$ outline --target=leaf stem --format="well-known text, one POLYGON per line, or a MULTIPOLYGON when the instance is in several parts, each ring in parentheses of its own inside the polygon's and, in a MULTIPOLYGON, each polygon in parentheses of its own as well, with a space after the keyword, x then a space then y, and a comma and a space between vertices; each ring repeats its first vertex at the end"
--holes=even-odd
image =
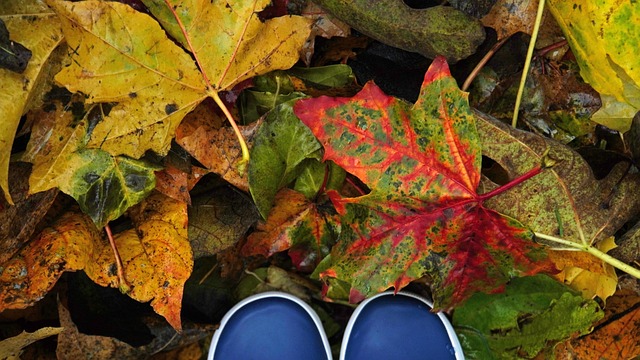
POLYGON ((110 245, 113 251, 116 262, 117 273, 117 277, 119 282, 119 288, 121 292, 125 294, 130 292, 131 289, 126 280, 124 274, 124 267, 116 245, 109 225, 107 223, 104 227, 108 237, 110 245))
POLYGON ((494 44, 492 48, 487 52, 474 68, 465 81, 461 89, 463 91, 467 91, 471 84, 478 74, 486 64, 493 56, 506 42, 511 36, 506 37, 494 44))
POLYGON ((518 116, 523 94, 526 81, 529 71, 538 34, 546 0, 539 0, 536 18, 529 45, 521 79, 515 103, 513 116, 512 123, 512 127, 516 128, 518 116))
POLYGON ((499 187, 487 193, 479 195, 477 199, 478 202, 481 202, 504 192, 516 186, 538 174, 542 172, 545 169, 541 166, 537 166, 537 167, 522 175, 510 181, 506 184, 499 187))
POLYGON ((215 91, 210 94, 216 103, 221 109, 225 115, 227 119, 231 125, 236 135, 241 147, 242 153, 242 159, 238 167, 241 173, 242 173, 250 158, 248 147, 244 138, 238 126, 230 112, 224 103, 219 96, 215 91))
POLYGON ((543 239, 568 246, 587 252, 608 264, 637 278, 640 279, 640 269, 637 269, 613 257, 590 245, 575 242, 536 232, 535 236, 543 239))

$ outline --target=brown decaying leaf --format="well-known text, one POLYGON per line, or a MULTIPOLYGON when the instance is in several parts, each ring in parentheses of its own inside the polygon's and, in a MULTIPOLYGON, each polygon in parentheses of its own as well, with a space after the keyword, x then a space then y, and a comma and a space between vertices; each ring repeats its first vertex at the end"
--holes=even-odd
POLYGON ((32 305, 43 297, 53 286, 64 271, 72 271, 84 269, 94 260, 102 245, 98 230, 89 217, 77 211, 67 211, 53 224, 44 230, 32 240, 17 254, 9 260, 1 264, 3 270, 0 274, 0 312, 6 309, 21 309, 32 305))
MULTIPOLYGON (((125 278, 132 289, 127 295, 141 302, 151 301, 151 305, 156 312, 164 317, 176 330, 181 331, 180 315, 184 283, 190 275, 193 268, 193 256, 187 236, 187 207, 185 203, 170 198, 158 193, 154 193, 142 202, 129 210, 129 214, 136 228, 119 233, 114 238, 124 265, 125 278)), ((95 259, 96 267, 93 271, 85 270, 91 279, 98 284, 104 286, 119 287, 119 281, 113 270, 115 266, 113 253, 109 247, 105 246, 95 259)))
POLYGON ((324 38, 341 37, 346 37, 350 35, 350 26, 343 22, 335 18, 315 3, 311 2, 307 2, 306 6, 302 11, 302 16, 315 20, 311 28, 311 33, 308 41, 303 46, 301 53, 301 58, 308 67, 311 63, 311 59, 314 53, 315 43, 315 37, 320 36, 324 38))
MULTIPOLYGON (((246 172, 242 175, 237 168, 242 156, 241 149, 231 128, 222 126, 222 118, 207 107, 205 102, 205 106, 200 106, 186 117, 176 130, 176 142, 186 150, 197 160, 209 170, 219 175, 228 182, 242 190, 248 192, 248 182, 246 172)), ((262 122, 258 121, 246 126, 240 126, 243 135, 249 147, 251 147, 253 137, 262 122)))
POLYGON ((9 187, 15 206, 10 206, 4 198, 0 198, 0 240, 0 264, 4 263, 12 257, 32 236, 39 222, 45 215, 52 204, 58 193, 58 189, 51 189, 47 191, 28 196, 28 182, 24 180, 28 178, 31 168, 28 164, 20 162, 15 162, 10 165, 9 178, 9 187))
POLYGON ((255 207, 248 196, 230 187, 223 186, 193 198, 193 206, 189 207, 189 239, 195 258, 217 254, 235 245, 246 233, 249 228, 258 220, 259 216, 255 207))
POLYGON ((538 0, 499 0, 491 9, 489 13, 480 20, 484 26, 490 27, 495 29, 497 33, 497 41, 509 37, 518 32, 523 32, 530 35, 534 27, 538 4, 538 0))

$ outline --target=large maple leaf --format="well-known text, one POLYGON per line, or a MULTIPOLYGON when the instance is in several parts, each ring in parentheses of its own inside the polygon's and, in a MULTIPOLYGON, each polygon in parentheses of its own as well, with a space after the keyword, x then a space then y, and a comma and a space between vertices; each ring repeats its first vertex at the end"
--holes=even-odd
MULTIPOLYGON (((466 94, 459 90, 443 57, 435 59, 426 74, 418 101, 414 105, 386 95, 373 83, 366 84, 362 91, 352 98, 335 98, 323 97, 298 101, 294 109, 296 114, 309 127, 325 147, 325 160, 332 160, 363 181, 372 191, 366 195, 354 198, 344 198, 335 192, 330 193, 334 205, 343 218, 343 229, 338 243, 320 266, 320 277, 330 284, 333 278, 351 283, 350 301, 355 302, 393 286, 397 291, 413 280, 428 274, 432 280, 435 308, 451 308, 477 291, 491 292, 500 290, 509 279, 515 276, 555 271, 554 266, 548 261, 543 247, 533 241, 533 234, 518 222, 483 206, 484 200, 514 185, 508 184, 490 194, 479 195, 476 191, 480 178, 481 156, 480 142, 466 94)), ((540 170, 535 170, 523 176, 532 176, 540 170)))

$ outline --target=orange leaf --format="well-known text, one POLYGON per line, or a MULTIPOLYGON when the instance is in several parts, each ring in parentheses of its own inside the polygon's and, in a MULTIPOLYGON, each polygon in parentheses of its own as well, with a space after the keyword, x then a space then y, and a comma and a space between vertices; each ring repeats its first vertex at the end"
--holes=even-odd
MULTIPOLYGON (((248 183, 246 171, 243 175, 238 171, 238 165, 242 158, 241 149, 231 128, 222 126, 223 121, 220 116, 209 109, 205 104, 186 116, 176 131, 176 142, 181 146, 210 171, 220 175, 225 180, 242 190, 248 192, 248 183)), ((241 131, 249 146, 251 146, 253 137, 261 122, 259 121, 247 126, 241 126, 241 131)))
POLYGON ((621 290, 608 300, 604 318, 594 327, 594 331, 589 335, 577 339, 571 342, 575 359, 600 359, 604 360, 623 359, 632 359, 640 356, 640 296, 630 291, 621 290))
POLYGON ((55 284, 64 271, 74 271, 84 269, 95 257, 102 246, 98 230, 89 217, 79 212, 71 211, 65 213, 50 227, 45 229, 16 255, 6 262, 0 265, 0 292, 0 312, 6 309, 21 309, 32 305, 43 297, 55 284))

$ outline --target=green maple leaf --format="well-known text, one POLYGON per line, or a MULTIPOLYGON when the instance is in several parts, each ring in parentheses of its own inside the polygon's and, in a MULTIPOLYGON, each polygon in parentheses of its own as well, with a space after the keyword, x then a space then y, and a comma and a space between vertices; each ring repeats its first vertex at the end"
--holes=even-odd
POLYGON ((356 302, 390 287, 399 290, 410 282, 427 274, 431 276, 435 308, 451 308, 478 291, 491 292, 500 290, 507 281, 515 276, 555 271, 541 245, 534 243, 532 233, 518 222, 483 206, 482 201, 514 185, 510 184, 490 194, 478 195, 476 191, 480 178, 481 152, 479 139, 466 94, 459 90, 442 57, 436 59, 427 72, 418 101, 413 105, 386 95, 374 83, 368 83, 354 98, 335 98, 323 97, 298 101, 294 108, 296 115, 309 127, 324 146, 324 160, 332 160, 366 184, 372 191, 366 195, 354 198, 343 198, 336 192, 328 193, 342 218, 342 230, 338 243, 317 270, 321 278, 330 284, 336 279, 350 283, 350 302, 356 302))

